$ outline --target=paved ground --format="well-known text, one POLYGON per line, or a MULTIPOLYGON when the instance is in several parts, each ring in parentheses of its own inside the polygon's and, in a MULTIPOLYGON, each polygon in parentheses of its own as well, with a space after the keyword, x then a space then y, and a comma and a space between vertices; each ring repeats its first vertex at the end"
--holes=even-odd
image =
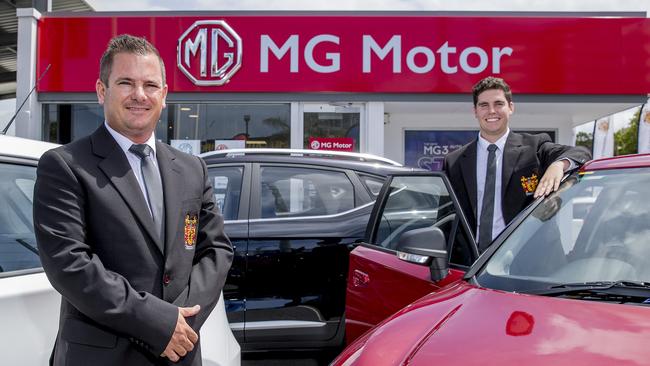
POLYGON ((242 366, 290 366, 316 366, 327 365, 325 364, 319 364, 317 360, 313 359, 269 359, 265 360, 242 360, 242 366))
POLYGON ((313 354, 313 355, 301 353, 275 353, 273 354, 249 354, 243 355, 241 365, 244 366, 312 366, 327 366, 337 354, 313 354))

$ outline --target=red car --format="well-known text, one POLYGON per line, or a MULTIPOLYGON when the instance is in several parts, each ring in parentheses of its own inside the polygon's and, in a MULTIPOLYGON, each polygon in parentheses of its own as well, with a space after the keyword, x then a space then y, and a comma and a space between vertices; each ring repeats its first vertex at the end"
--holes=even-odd
POLYGON ((487 364, 528 365, 646 365, 650 362, 650 214, 650 155, 635 155, 592 161, 565 179, 558 192, 536 201, 516 218, 495 240, 490 248, 469 268, 458 262, 472 257, 476 247, 445 176, 437 173, 394 175, 387 181, 377 201, 366 235, 368 240, 352 252, 347 293, 346 322, 349 345, 332 364, 337 366, 366 365, 483 365, 487 364))

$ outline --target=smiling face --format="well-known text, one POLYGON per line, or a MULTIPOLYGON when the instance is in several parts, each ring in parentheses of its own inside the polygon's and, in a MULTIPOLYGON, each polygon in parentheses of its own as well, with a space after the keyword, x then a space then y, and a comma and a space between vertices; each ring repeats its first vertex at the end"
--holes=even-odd
POLYGON ((474 108, 474 112, 479 124, 481 136, 491 143, 495 142, 506 133, 510 117, 514 111, 514 104, 508 101, 503 90, 497 89, 488 89, 478 94, 477 102, 474 108))
POLYGON ((107 86, 99 79, 96 83, 96 89, 99 102, 104 108, 105 118, 110 127, 136 143, 145 143, 154 131, 162 110, 166 106, 165 101, 167 93, 167 86, 163 81, 161 65, 156 55, 151 53, 145 55, 123 52, 115 54, 107 86))

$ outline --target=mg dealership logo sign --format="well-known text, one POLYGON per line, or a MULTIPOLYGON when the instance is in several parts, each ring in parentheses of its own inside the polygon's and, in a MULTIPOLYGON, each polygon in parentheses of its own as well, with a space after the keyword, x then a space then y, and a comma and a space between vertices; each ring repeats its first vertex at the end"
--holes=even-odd
POLYGON ((178 40, 177 51, 177 67, 197 86, 220 86, 226 84, 235 73, 240 69, 242 60, 242 41, 240 37, 225 21, 219 20, 198 20, 184 32, 178 40))

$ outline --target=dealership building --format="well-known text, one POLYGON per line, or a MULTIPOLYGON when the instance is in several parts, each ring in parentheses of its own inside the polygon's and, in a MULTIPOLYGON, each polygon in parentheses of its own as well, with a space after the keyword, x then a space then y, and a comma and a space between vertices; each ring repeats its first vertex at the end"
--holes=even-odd
POLYGON ((206 12, 42 13, 31 8, 18 9, 18 68, 17 105, 22 102, 40 77, 40 82, 23 107, 12 130, 16 136, 65 143, 87 135, 103 122, 103 112, 95 93, 100 57, 111 37, 124 33, 146 37, 158 48, 165 63, 168 89, 167 106, 156 131, 157 139, 196 153, 229 147, 310 148, 355 151, 380 155, 410 165, 438 170, 443 154, 474 138, 478 128, 473 112, 471 88, 480 79, 492 75, 504 78, 513 89, 515 109, 510 128, 517 131, 547 132, 559 143, 572 144, 572 127, 643 104, 650 90, 650 22, 645 13, 549 14, 542 13, 328 12, 206 12))

